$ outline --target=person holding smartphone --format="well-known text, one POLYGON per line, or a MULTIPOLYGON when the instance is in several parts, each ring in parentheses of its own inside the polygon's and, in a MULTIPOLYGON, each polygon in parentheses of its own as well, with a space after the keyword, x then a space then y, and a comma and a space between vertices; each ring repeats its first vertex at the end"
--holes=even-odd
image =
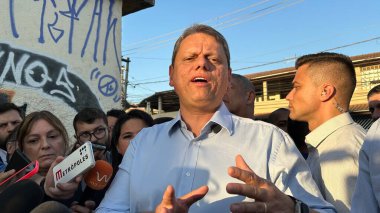
POLYGON ((105 113, 101 109, 93 108, 85 108, 80 111, 77 114, 74 118, 73 125, 75 132, 74 138, 75 137, 77 141, 75 145, 74 150, 85 143, 85 142, 90 141, 93 145, 95 160, 105 160, 111 164, 111 159, 110 152, 106 150, 109 138, 109 131, 107 118, 105 113))
MULTIPOLYGON (((59 183, 55 187, 53 172, 53 168, 63 160, 69 145, 69 140, 67 132, 61 121, 52 113, 48 111, 38 111, 30 113, 26 116, 23 122, 20 126, 19 133, 17 138, 19 147, 28 158, 32 161, 38 160, 40 166, 39 171, 39 176, 33 178, 43 188, 45 195, 45 200, 55 200, 73 208, 71 205, 76 198, 81 189, 80 184, 83 175, 76 177, 73 181, 66 183, 59 183)), ((94 208, 93 203, 89 203, 84 206, 75 205, 76 212, 85 212, 94 208)))

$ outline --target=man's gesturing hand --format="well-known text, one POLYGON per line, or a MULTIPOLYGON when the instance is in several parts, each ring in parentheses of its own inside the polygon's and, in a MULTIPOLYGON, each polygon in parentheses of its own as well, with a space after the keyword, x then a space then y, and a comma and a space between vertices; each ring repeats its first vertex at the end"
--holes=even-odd
POLYGON ((272 183, 256 175, 252 170, 246 163, 241 155, 237 155, 235 161, 236 159, 236 167, 228 167, 228 174, 232 177, 240 180, 245 183, 231 183, 227 184, 226 189, 228 193, 232 194, 236 194, 244 196, 255 199, 255 202, 247 202, 235 203, 230 206, 231 212, 265 212, 263 213, 272 212, 294 212, 294 202, 288 196, 283 193, 272 183))
POLYGON ((173 187, 174 186, 169 185, 166 189, 163 196, 162 202, 157 207, 155 211, 157 213, 187 213, 192 204, 201 199, 205 196, 208 191, 208 187, 207 186, 203 186, 199 188, 194 190, 187 194, 177 199, 175 196, 175 191, 173 187))

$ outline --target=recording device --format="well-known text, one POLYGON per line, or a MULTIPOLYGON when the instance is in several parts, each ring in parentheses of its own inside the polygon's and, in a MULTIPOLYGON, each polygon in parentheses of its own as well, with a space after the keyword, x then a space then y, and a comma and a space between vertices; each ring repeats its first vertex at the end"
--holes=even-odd
POLYGON ((107 162, 108 161, 101 160, 97 160, 95 166, 85 174, 84 179, 85 182, 87 186, 81 197, 79 203, 83 205, 86 200, 92 200, 98 205, 103 198, 105 193, 104 189, 108 184, 112 177, 113 171, 112 165, 107 162))
POLYGON ((18 149, 16 149, 14 153, 9 161, 9 162, 5 170, 5 171, 9 171, 9 170, 13 169, 16 171, 17 171, 23 168, 29 164, 31 162, 23 152, 22 154, 22 151, 18 149))
POLYGON ((93 150, 95 151, 100 150, 101 151, 102 150, 106 150, 106 145, 95 142, 91 142, 93 150))
POLYGON ((54 180, 56 185, 59 183, 66 183, 70 181, 79 175, 87 171, 95 165, 95 161, 93 153, 92 146, 91 142, 86 142, 72 153, 68 156, 61 162, 53 168, 54 180))
POLYGON ((21 169, 17 171, 12 175, 7 178, 0 183, 0 186, 7 184, 9 185, 10 184, 16 183, 22 180, 28 179, 30 178, 38 172, 39 168, 39 163, 36 159, 36 161, 31 162, 27 165, 21 169))

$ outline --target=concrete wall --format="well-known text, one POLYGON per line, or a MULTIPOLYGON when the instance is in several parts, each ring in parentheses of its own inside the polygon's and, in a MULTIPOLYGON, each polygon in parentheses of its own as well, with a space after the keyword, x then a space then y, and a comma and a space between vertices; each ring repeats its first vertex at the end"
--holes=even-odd
POLYGON ((0 93, 9 100, 18 105, 27 104, 27 113, 38 110, 49 110, 57 115, 63 122, 71 135, 73 134, 72 121, 77 111, 85 107, 96 107, 101 108, 105 111, 115 107, 119 108, 121 101, 120 93, 121 39, 121 14, 122 0, 116 0, 31 0, 3 0, 0 7, 0 93))

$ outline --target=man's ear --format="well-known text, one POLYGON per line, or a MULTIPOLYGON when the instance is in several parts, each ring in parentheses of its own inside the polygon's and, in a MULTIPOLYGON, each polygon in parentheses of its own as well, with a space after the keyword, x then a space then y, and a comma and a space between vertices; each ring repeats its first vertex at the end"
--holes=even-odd
POLYGON ((255 92, 253 91, 249 91, 251 92, 248 92, 247 100, 247 104, 252 104, 255 100, 255 92))
POLYGON ((329 84, 325 84, 321 86, 320 91, 320 97, 321 101, 327 101, 331 99, 333 96, 334 98, 335 92, 335 87, 329 84))
POLYGON ((173 65, 170 65, 169 68, 169 85, 173 87, 174 85, 173 77, 174 69, 173 65))

